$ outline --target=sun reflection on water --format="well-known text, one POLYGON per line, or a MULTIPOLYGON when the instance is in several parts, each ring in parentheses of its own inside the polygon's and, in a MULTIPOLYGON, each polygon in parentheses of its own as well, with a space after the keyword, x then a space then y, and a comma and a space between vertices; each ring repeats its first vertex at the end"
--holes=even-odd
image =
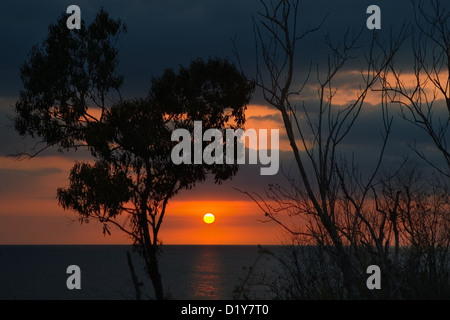
POLYGON ((216 251, 213 246, 205 246, 200 250, 199 250, 197 255, 192 257, 193 259, 192 264, 194 268, 189 276, 188 282, 192 292, 191 292, 193 299, 220 299, 219 293, 223 290, 221 290, 223 280, 220 276, 224 270, 222 270, 223 266, 220 255, 216 251))
POLYGON ((258 256, 258 249, 256 246, 212 245, 168 245, 163 250, 161 265, 162 274, 166 292, 171 298, 176 299, 213 300, 228 300, 233 299, 233 291, 240 281, 246 272, 242 267, 252 265, 258 256))

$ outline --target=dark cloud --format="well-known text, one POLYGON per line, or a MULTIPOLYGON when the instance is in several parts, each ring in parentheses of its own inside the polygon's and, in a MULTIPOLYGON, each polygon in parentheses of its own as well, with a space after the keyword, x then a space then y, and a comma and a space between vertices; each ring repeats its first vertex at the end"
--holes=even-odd
MULTIPOLYGON (((76 2, 81 9, 82 17, 88 24, 102 6, 112 17, 121 19, 128 25, 128 32, 121 41, 121 72, 126 75, 125 94, 132 96, 145 94, 150 84, 150 77, 159 75, 165 68, 178 66, 198 57, 219 56, 233 58, 231 38, 237 36, 237 45, 244 67, 250 74, 254 66, 254 44, 252 30, 252 16, 258 19, 257 12, 263 9, 258 0, 242 1, 209 1, 205 0, 187 1, 178 0, 169 2, 151 1, 94 1, 80 0, 76 2)), ((6 43, 2 48, 0 62, 2 73, 0 81, 0 96, 15 96, 20 88, 20 80, 18 74, 20 66, 25 60, 31 47, 42 40, 46 36, 48 25, 56 20, 72 2, 68 1, 17 1, 7 0, 0 3, 0 38, 6 43)), ((320 0, 316 1, 300 1, 299 16, 299 32, 318 25, 323 18, 327 17, 321 29, 305 38, 298 46, 298 57, 299 65, 308 65, 311 60, 319 60, 326 61, 328 51, 325 44, 325 35, 329 33, 332 39, 338 43, 347 29, 358 34, 362 29, 361 40, 369 39, 373 32, 365 29, 365 23, 368 16, 365 12, 371 1, 352 0, 344 3, 335 1, 320 0)), ((384 0, 377 2, 382 11, 382 35, 387 35, 391 26, 396 27, 411 17, 411 6, 408 0, 392 2, 384 0)))
POLYGON ((278 114, 270 114, 258 116, 251 116, 246 120, 252 120, 261 121, 268 120, 275 121, 280 123, 281 126, 282 122, 282 118, 281 115, 277 113, 278 114))
POLYGON ((55 164, 49 164, 49 167, 30 169, 4 168, 0 168, 0 202, 11 201, 11 197, 19 195, 24 198, 27 198, 29 194, 36 198, 55 200, 57 185, 54 185, 55 179, 59 179, 63 175, 65 175, 64 171, 60 168, 53 165, 55 164), (52 191, 49 193, 45 193, 50 190, 52 191))
MULTIPOLYGON (((237 61, 233 54, 232 38, 236 37, 236 43, 243 69, 252 77, 254 73, 255 53, 252 16, 258 19, 258 14, 263 8, 258 0, 241 1, 237 0, 152 1, 134 0, 128 1, 80 0, 75 3, 80 6, 83 19, 89 24, 101 6, 113 17, 122 19, 128 27, 128 33, 120 40, 120 72, 125 75, 124 97, 146 96, 153 77, 157 77, 167 68, 175 68, 199 57, 205 58, 218 56, 237 61)), ((19 1, 8 0, 0 2, 0 37, 4 42, 0 54, 0 98, 0 154, 19 152, 34 145, 34 141, 18 137, 11 124, 12 107, 21 87, 19 72, 21 64, 25 61, 32 46, 42 41, 47 34, 49 24, 54 22, 74 2, 53 0, 39 1, 19 1)), ((300 1, 298 25, 299 32, 318 25, 326 17, 322 27, 299 42, 296 57, 295 84, 302 83, 309 71, 311 83, 316 83, 317 65, 321 73, 327 70, 327 57, 330 51, 325 42, 327 34, 335 45, 342 41, 346 30, 355 35, 359 34, 359 48, 353 52, 354 58, 349 61, 348 69, 364 70, 364 55, 374 32, 365 27, 367 17, 366 8, 374 2, 367 0, 333 1, 328 0, 300 1)), ((379 145, 382 126, 380 108, 376 108, 362 112, 351 134, 342 144, 346 153, 359 152, 364 159, 369 159, 379 145)), ((375 3, 380 6, 382 14, 382 29, 377 32, 381 39, 388 37, 391 31, 398 32, 402 24, 412 20, 412 6, 409 0, 395 1, 380 0, 375 3)), ((408 140, 415 134, 417 143, 427 143, 424 134, 400 119, 396 119, 393 131, 391 155, 402 154, 408 140)), ((227 182, 223 186, 241 185, 258 189, 270 181, 278 181, 276 177, 259 175, 259 166, 247 164, 234 180, 227 182)), ((301 99, 307 101, 305 108, 313 115, 317 114, 317 85, 305 89, 301 99)), ((359 81, 351 81, 344 75, 335 79, 335 84, 341 86, 342 90, 353 90, 358 88, 359 81)), ((406 44, 400 53, 399 61, 407 67, 410 60, 400 58, 410 56, 410 47, 406 44)), ((281 122, 279 115, 254 116, 254 120, 273 120, 281 122)), ((290 153, 282 153, 282 162, 289 167, 292 161, 290 153)), ((255 91, 253 103, 264 103, 260 91, 255 91)), ((198 192, 207 192, 209 187, 206 183, 198 192)), ((302 107, 299 101, 298 110, 302 107)))
POLYGON ((41 168, 33 170, 29 169, 10 169, 0 168, 0 177, 4 178, 6 176, 13 176, 17 177, 24 176, 46 176, 50 174, 54 174, 63 172, 64 171, 57 167, 49 167, 45 168, 41 168))

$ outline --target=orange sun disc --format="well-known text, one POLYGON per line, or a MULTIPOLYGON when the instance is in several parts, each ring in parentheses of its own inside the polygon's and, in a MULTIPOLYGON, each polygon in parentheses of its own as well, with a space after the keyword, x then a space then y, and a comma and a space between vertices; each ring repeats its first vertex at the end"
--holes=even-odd
POLYGON ((213 214, 209 213, 208 213, 204 215, 203 219, 205 223, 210 224, 214 222, 215 220, 215 216, 213 214))

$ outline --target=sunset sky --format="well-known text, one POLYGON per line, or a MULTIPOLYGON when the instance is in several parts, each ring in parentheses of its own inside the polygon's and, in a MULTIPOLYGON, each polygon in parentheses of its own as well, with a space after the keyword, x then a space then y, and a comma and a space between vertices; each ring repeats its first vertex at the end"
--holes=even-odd
MULTIPOLYGON (((55 151, 49 150, 32 159, 18 161, 6 156, 31 149, 37 141, 20 137, 14 130, 12 122, 14 105, 22 87, 19 75, 20 66, 25 61, 32 46, 42 41, 47 36, 47 28, 72 4, 80 5, 82 18, 89 24, 101 6, 114 18, 120 18, 127 26, 128 32, 120 41, 120 72, 126 77, 122 93, 125 98, 144 97, 149 90, 151 78, 160 75, 166 68, 186 65, 195 58, 224 57, 236 62, 231 39, 235 37, 243 68, 253 77, 255 62, 252 16, 262 7, 257 0, 242 1, 238 0, 154 1, 133 0, 129 1, 19 1, 5 0, 0 3, 0 104, 0 244, 121 244, 130 242, 120 231, 112 229, 112 236, 103 236, 101 225, 94 222, 81 225, 76 221, 76 214, 59 207, 56 198, 56 188, 68 185, 69 172, 75 161, 89 159, 88 154, 81 152, 61 155, 55 151)), ((160 235, 164 244, 278 244, 284 241, 286 236, 277 224, 264 222, 264 214, 251 199, 236 189, 264 194, 264 187, 273 182, 285 183, 281 172, 275 176, 259 176, 259 165, 243 165, 235 178, 220 185, 208 181, 191 190, 182 192, 170 201, 160 235), (203 215, 209 212, 215 215, 216 221, 208 226, 202 221, 203 215)), ((380 5, 382 13, 382 34, 388 34, 390 27, 397 28, 412 15, 410 1, 345 1, 317 0, 300 3, 299 26, 315 25, 328 15, 327 19, 320 30, 306 38, 298 48, 296 76, 302 81, 311 61, 322 65, 326 63, 325 35, 329 32, 332 37, 340 38, 348 27, 356 33, 362 30, 362 39, 370 38, 372 31, 365 29, 367 7, 372 4, 380 5)), ((350 139, 342 145, 347 151, 357 153, 361 168, 373 164, 373 153, 380 145, 381 120, 378 95, 371 93, 350 139)), ((263 129, 280 129, 280 156, 284 171, 290 171, 292 160, 279 113, 266 104, 257 90, 247 112, 246 128, 263 129)), ((389 143, 386 156, 388 163, 393 163, 409 152, 406 141, 413 141, 426 147, 429 143, 427 137, 404 121, 396 119, 392 138, 389 143)), ((361 59, 356 59, 335 79, 341 88, 335 98, 335 103, 344 105, 355 98, 360 82, 361 59)), ((313 106, 318 92, 313 84, 305 88, 302 98, 313 106)), ((404 75, 412 74, 405 57, 404 75)), ((406 45, 400 54, 407 56, 410 46, 406 45)))

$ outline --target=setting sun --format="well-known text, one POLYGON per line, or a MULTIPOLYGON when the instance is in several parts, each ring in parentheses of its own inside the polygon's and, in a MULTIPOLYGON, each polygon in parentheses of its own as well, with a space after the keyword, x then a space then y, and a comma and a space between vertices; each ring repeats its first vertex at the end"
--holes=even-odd
POLYGON ((205 223, 210 224, 214 222, 215 220, 215 216, 213 214, 209 213, 208 213, 204 215, 203 219, 205 223))

